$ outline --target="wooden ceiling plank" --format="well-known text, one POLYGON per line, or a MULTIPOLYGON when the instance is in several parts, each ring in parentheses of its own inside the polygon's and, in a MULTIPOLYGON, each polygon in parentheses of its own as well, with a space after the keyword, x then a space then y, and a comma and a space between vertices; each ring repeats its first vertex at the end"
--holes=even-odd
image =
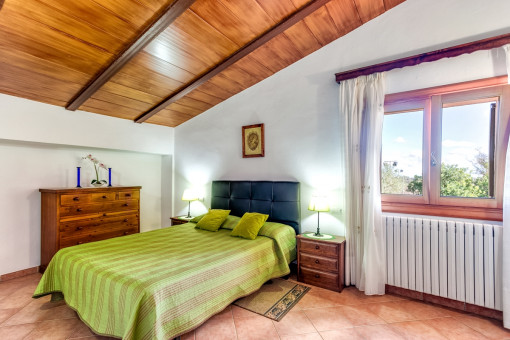
POLYGON ((321 43, 322 47, 328 44, 340 36, 340 32, 338 32, 337 28, 326 7, 323 7, 304 19, 306 24, 317 39, 321 43))
POLYGON ((169 92, 172 92, 183 86, 183 84, 173 79, 160 74, 149 69, 132 69, 124 68, 121 72, 117 73, 110 81, 129 87, 150 93, 160 97, 165 98, 169 92))
POLYGON ((103 90, 108 92, 122 96, 126 96, 126 97, 135 99, 146 103, 153 104, 160 102, 163 98, 141 90, 119 84, 115 82, 111 81, 103 86, 99 91, 103 90))
POLYGON ((196 75, 174 65, 166 61, 156 57, 144 51, 140 51, 125 68, 137 65, 141 65, 146 68, 162 74, 167 77, 180 81, 178 82, 186 83, 192 80, 196 75))
POLYGON ((384 5, 386 10, 388 10, 404 2, 406 0, 384 0, 384 5))
POLYGON ((142 101, 113 93, 103 90, 105 89, 101 89, 95 93, 91 98, 99 100, 123 107, 126 107, 140 111, 146 110, 152 106, 151 103, 146 103, 142 101))
POLYGON ((331 0, 316 0, 303 7, 290 16, 285 20, 281 22, 239 50, 224 61, 186 86, 182 89, 168 97, 162 102, 150 110, 139 116, 135 121, 139 123, 143 122, 153 115, 160 111, 173 102, 181 98, 193 90, 209 80, 236 62, 257 49, 284 31, 326 4, 331 0))
POLYGON ((185 96, 175 103, 177 103, 186 106, 204 111, 205 111, 214 106, 213 104, 194 99, 188 96, 185 96))
POLYGON ((296 6, 289 0, 281 0, 277 1, 271 0, 256 0, 259 4, 264 10, 275 22, 279 22, 287 16, 288 16, 288 13, 292 13, 296 11, 296 6))
POLYGON ((188 97, 197 100, 212 104, 212 105, 216 105, 223 101, 223 99, 206 93, 198 89, 194 90, 189 93, 184 97, 182 98, 188 97))
POLYGON ((350 32, 356 28, 362 25, 362 22, 355 5, 352 0, 334 0, 327 4, 326 6, 339 32, 342 36, 350 32))
POLYGON ((287 37, 301 54, 305 56, 321 48, 322 46, 304 22, 305 21, 301 21, 295 25, 284 32, 287 37))
POLYGON ((94 77, 92 81, 85 87, 71 100, 66 109, 71 110, 75 110, 79 107, 96 91, 103 85, 137 54, 140 51, 163 31, 181 14, 188 9, 195 0, 177 0, 166 8, 162 15, 158 17, 156 21, 149 25, 141 35, 137 38, 135 42, 128 47, 113 60, 106 69, 94 77))
POLYGON ((274 74, 270 69, 263 65, 258 61, 251 55, 248 55, 238 61, 234 64, 243 69, 247 72, 251 74, 255 77, 262 77, 261 81, 262 80, 274 74))
MULTIPOLYGON (((278 23, 281 19, 277 21, 272 19, 256 0, 230 1, 232 0, 219 0, 224 6, 238 18, 244 21, 244 25, 248 25, 252 31, 259 32, 263 32, 267 30, 271 27, 278 23)), ((290 11, 286 13, 291 13, 295 11, 290 11)))
POLYGON ((49 98, 44 96, 42 96, 39 94, 35 94, 28 92, 27 92, 22 89, 15 89, 7 88, 1 85, 1 80, 0 83, 0 92, 5 94, 22 98, 36 101, 53 105, 57 106, 61 106, 61 107, 65 105, 65 101, 57 100, 53 98, 49 98))
POLYGON ((139 111, 131 108, 114 104, 100 100, 91 98, 87 102, 81 109, 87 111, 94 112, 106 115, 113 117, 127 119, 132 119, 137 115, 139 111))
MULTIPOLYGON (((218 87, 209 81, 207 81, 199 86, 197 89, 209 95, 217 97, 222 99, 225 100, 231 97, 233 95, 223 89, 218 87)), ((187 93, 186 94, 186 95, 191 92, 191 91, 187 93)))
POLYGON ((363 23, 367 22, 381 14, 385 11, 384 0, 354 0, 360 17, 363 23))
POLYGON ((195 116, 196 116, 203 112, 203 110, 182 105, 176 102, 174 102, 168 106, 168 109, 186 114, 194 117, 195 116))
POLYGON ((235 64, 229 67, 220 74, 232 81, 234 81, 239 84, 245 89, 257 83, 264 78, 254 76, 248 72, 238 66, 235 64))
MULTIPOLYGON (((124 20, 128 22, 133 26, 137 28, 145 27, 148 22, 155 20, 154 16, 159 16, 164 9, 160 8, 156 12, 152 9, 144 5, 137 0, 124 0, 120 1, 110 0, 88 0, 95 2, 111 13, 117 15, 124 20)), ((167 8, 172 5, 171 2, 164 7, 167 8)))

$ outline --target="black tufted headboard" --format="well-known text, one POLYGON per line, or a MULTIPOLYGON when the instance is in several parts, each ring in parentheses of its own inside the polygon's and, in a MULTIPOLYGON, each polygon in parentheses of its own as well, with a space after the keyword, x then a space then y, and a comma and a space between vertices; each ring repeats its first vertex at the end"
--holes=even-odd
POLYGON ((276 222, 286 224, 291 226, 296 230, 296 234, 300 234, 300 201, 299 182, 273 181, 212 181, 212 188, 211 209, 230 209, 232 215, 241 216, 246 212, 257 212, 270 215, 268 221, 276 222))

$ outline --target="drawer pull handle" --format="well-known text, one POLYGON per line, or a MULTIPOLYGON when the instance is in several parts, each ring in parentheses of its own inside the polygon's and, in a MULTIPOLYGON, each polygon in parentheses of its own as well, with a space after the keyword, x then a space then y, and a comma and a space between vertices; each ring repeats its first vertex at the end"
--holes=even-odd
POLYGON ((320 262, 317 258, 315 261, 316 264, 319 264, 320 262))
POLYGON ((317 245, 315 247, 316 250, 320 249, 320 247, 321 246, 317 245))
POLYGON ((107 216, 107 213, 103 213, 103 216, 107 216))
POLYGON ((73 201, 79 201, 79 197, 75 197, 74 196, 73 201))
POLYGON ((131 197, 131 194, 127 193, 126 195, 125 193, 125 197, 131 197))
POLYGON ((79 226, 75 229, 77 230, 81 230, 84 228, 80 226, 79 226))
POLYGON ((79 241, 78 240, 77 245, 83 244, 83 241, 79 241))
POLYGON ((320 278, 320 275, 319 274, 315 274, 315 278, 320 278))
POLYGON ((124 222, 128 222, 128 219, 127 218, 122 221, 124 222))
POLYGON ((126 203, 124 204, 122 205, 126 207, 128 206, 128 203, 126 203))
POLYGON ((81 212, 82 210, 83 209, 79 208, 75 210, 78 212, 81 212))
POLYGON ((126 231, 122 234, 126 235, 129 234, 129 233, 130 232, 126 231))
POLYGON ((105 195, 103 195, 102 198, 105 199, 108 197, 105 195))

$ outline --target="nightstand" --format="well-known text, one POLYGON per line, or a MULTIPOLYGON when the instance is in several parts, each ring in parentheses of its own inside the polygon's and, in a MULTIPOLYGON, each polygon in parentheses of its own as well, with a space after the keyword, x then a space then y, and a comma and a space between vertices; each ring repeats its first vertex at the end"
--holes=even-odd
POLYGON ((185 216, 178 216, 176 217, 171 217, 171 225, 173 226, 183 224, 188 222, 194 217, 188 218, 185 216))
POLYGON ((345 243, 345 238, 340 236, 332 235, 336 238, 329 240, 319 240, 306 237, 302 235, 297 235, 298 269, 298 281, 324 288, 335 291, 341 292, 344 287, 344 265, 345 243))

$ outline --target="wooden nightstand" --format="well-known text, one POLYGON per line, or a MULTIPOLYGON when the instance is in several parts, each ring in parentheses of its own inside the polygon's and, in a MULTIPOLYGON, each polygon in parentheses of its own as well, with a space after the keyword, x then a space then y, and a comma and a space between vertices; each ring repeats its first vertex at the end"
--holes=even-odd
POLYGON ((176 217, 171 217, 171 224, 172 226, 177 225, 183 224, 188 222, 194 217, 188 218, 187 218, 184 216, 178 216, 176 217))
POLYGON ((344 266, 345 238, 343 237, 334 235, 335 239, 327 240, 319 240, 306 237, 307 236, 297 235, 298 269, 298 281, 324 288, 335 291, 341 292, 344 287, 344 266))

